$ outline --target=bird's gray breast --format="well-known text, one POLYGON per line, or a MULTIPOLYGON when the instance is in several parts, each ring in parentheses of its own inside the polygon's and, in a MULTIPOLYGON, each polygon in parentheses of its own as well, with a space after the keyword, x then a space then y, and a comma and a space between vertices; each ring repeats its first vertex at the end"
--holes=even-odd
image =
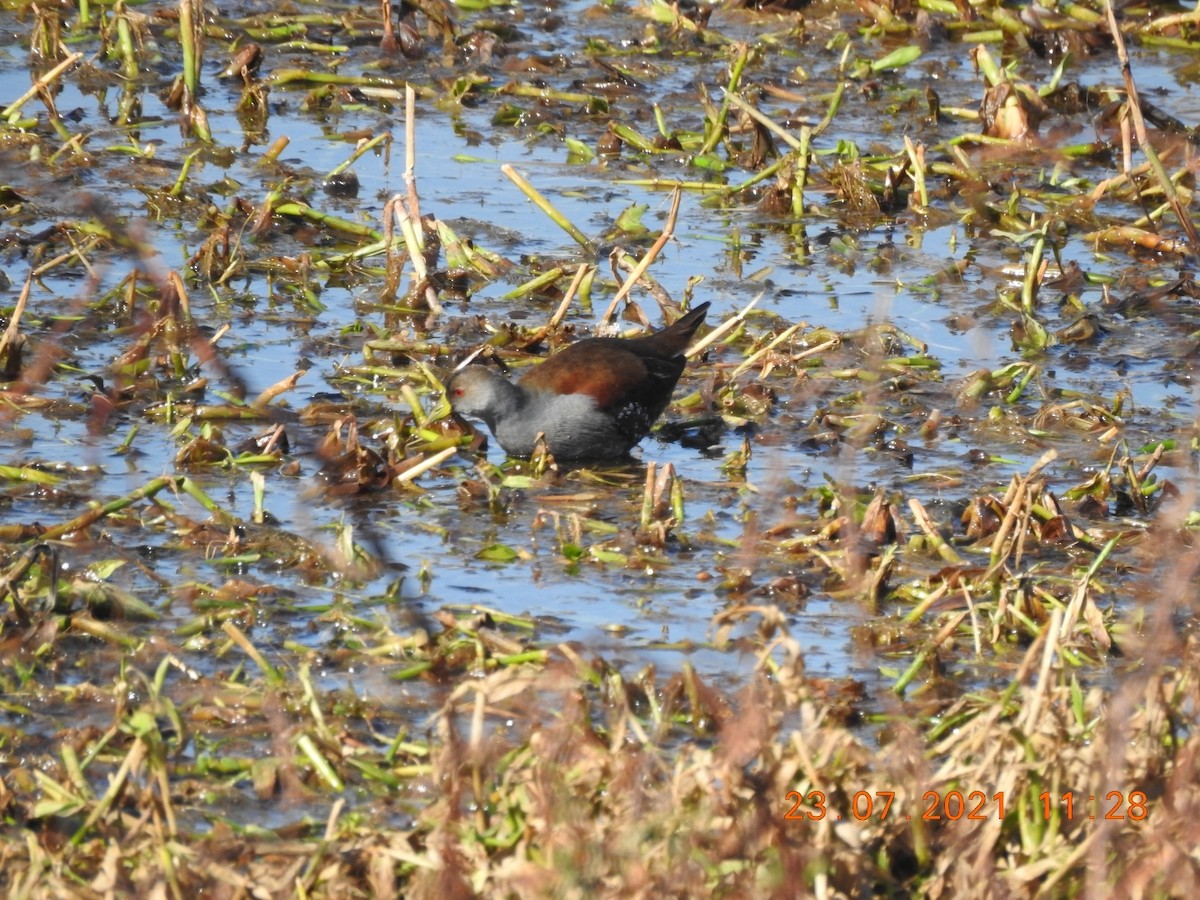
POLYGON ((501 422, 496 437, 501 446, 512 455, 526 456, 532 453, 538 433, 544 433, 551 452, 559 456, 583 458, 611 453, 610 445, 618 438, 616 420, 598 409, 593 398, 585 394, 537 396, 528 403, 520 416, 508 418, 501 422))

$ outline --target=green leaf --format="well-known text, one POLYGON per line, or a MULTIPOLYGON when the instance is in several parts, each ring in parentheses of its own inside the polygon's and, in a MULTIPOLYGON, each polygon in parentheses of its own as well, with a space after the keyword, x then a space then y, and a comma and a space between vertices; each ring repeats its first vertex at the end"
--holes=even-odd
POLYGON ((476 554, 476 558, 490 561, 505 562, 511 562, 519 557, 518 552, 510 547, 502 544, 493 544, 481 550, 476 554))
POLYGON ((627 556, 619 552, 599 549, 592 547, 589 552, 592 558, 597 561, 605 563, 623 565, 627 563, 627 556))
POLYGON ((871 71, 876 74, 881 72, 904 67, 922 56, 921 47, 914 45, 910 45, 895 50, 878 60, 871 62, 871 71))
POLYGON ((100 561, 93 563, 88 566, 88 570, 91 575, 98 580, 102 581, 107 579, 118 569, 125 565, 125 561, 120 559, 114 559, 112 560, 100 561))
POLYGON ((648 204, 634 204, 621 212, 615 224, 615 229, 625 234, 637 236, 646 234, 648 230, 642 222, 642 217, 648 209, 648 204))
POLYGON ((723 172, 728 168, 728 164, 719 157, 711 154, 694 156, 691 160, 692 164, 698 168, 714 172, 723 172))
POLYGON ((568 150, 568 161, 574 163, 586 163, 592 161, 596 155, 590 146, 584 142, 574 138, 567 137, 564 140, 568 150))

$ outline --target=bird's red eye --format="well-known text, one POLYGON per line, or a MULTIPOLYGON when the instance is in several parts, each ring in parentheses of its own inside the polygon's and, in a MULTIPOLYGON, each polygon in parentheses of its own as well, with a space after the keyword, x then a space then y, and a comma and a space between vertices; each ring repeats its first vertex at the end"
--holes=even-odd
POLYGON ((464 393, 464 389, 460 387, 455 387, 452 392, 454 397, 461 397, 464 393))

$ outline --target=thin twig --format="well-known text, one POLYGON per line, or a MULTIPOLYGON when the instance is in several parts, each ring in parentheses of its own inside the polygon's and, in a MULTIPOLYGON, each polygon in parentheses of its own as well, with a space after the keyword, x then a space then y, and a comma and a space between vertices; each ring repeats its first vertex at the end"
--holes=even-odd
POLYGON ((1106 0, 1105 9, 1125 84, 1127 95, 1127 106, 1139 144, 1147 158, 1165 196, 1188 239, 1193 254, 1200 253, 1200 237, 1191 218, 1183 208, 1172 182, 1168 176, 1154 148, 1149 141, 1140 101, 1132 73, 1131 65, 1111 0, 1106 0))
POLYGON ((22 289, 10 318, 8 325, 0 339, 0 359, 3 359, 10 344, 16 337, 18 333, 21 319, 31 292, 33 273, 31 269, 22 289))
POLYGON ((56 79, 85 55, 81 52, 75 52, 43 75, 34 81, 29 89, 0 113, 0 117, 7 119, 10 123, 16 120, 20 110, 24 104, 44 90, 56 79))
POLYGON ((415 142, 415 92, 411 85, 406 82, 405 89, 405 169, 403 177, 407 187, 408 210, 413 219, 420 223, 421 219, 420 206, 415 179, 415 161, 416 157, 415 142))
POLYGON ((749 313, 766 294, 762 291, 741 310, 732 317, 723 322, 702 338, 697 341, 685 351, 685 357, 693 358, 740 325, 749 313))
POLYGON ((662 231, 659 237, 631 272, 626 280, 613 298, 600 321, 599 330, 607 328, 619 303, 626 297, 657 256, 673 236, 682 194, 677 186, 672 193, 670 210, 662 231))

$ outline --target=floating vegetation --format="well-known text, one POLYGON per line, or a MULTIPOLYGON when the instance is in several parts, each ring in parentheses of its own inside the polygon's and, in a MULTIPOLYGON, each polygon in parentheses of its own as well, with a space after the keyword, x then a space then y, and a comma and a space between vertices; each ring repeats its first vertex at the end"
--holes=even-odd
POLYGON ((289 10, 203 4, 47 6, 11 0, 0 16, 0 261, 0 884, 11 896, 502 896, 1183 895, 1196 877, 1198 419, 1194 112, 1181 86, 1195 81, 1196 11, 1089 3, 1014 8, 995 2, 518 5, 430 0, 289 10), (711 303, 671 407, 636 459, 572 468, 544 453, 509 461, 450 412, 444 382, 468 357, 515 375, 584 336, 641 334, 711 303))

